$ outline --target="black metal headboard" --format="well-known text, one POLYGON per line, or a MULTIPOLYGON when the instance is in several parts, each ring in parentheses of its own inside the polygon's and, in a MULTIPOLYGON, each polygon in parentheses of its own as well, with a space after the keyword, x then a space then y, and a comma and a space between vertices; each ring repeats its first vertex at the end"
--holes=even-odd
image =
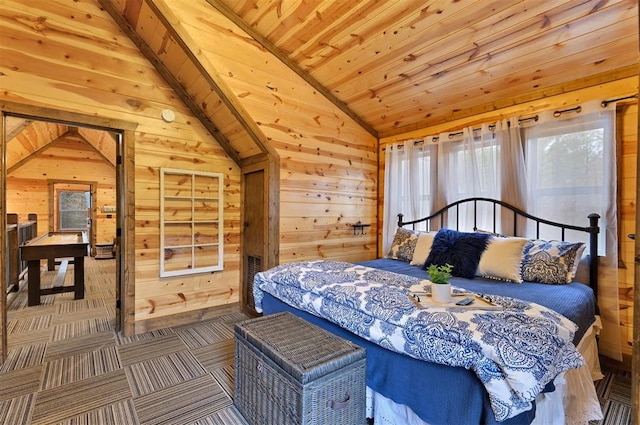
POLYGON ((589 222, 589 226, 583 227, 555 222, 534 216, 520 209, 502 201, 489 198, 475 197, 456 201, 444 207, 427 217, 405 222, 403 219, 403 214, 398 214, 398 226, 402 227, 410 225, 415 229, 416 225, 420 223, 425 223, 427 231, 432 229, 432 222, 439 220, 439 228, 445 227, 445 221, 446 215, 451 209, 455 209, 456 214, 456 230, 459 230, 459 211, 460 205, 467 204, 473 204, 473 221, 474 229, 477 229, 477 211, 479 202, 493 204, 493 233, 497 228, 497 217, 498 208, 503 208, 513 212, 513 231, 512 235, 518 236, 518 218, 524 218, 532 221, 536 223, 536 238, 539 238, 541 224, 547 225, 552 227, 559 228, 561 233, 560 240, 565 241, 565 230, 583 231, 589 234, 589 285, 593 290, 597 301, 598 275, 598 235, 599 231, 598 222, 600 218, 599 214, 593 213, 588 216, 589 222))

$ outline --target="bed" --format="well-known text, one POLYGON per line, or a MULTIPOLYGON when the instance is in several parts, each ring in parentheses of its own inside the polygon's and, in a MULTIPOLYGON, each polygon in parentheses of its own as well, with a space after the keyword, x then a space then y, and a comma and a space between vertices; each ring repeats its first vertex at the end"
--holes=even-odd
POLYGON ((472 198, 454 203, 425 218, 406 222, 399 216, 398 230, 391 248, 385 258, 354 264, 321 260, 284 264, 257 274, 254 280, 254 297, 257 308, 268 314, 287 310, 367 349, 368 416, 377 424, 395 423, 418 424, 467 424, 582 423, 602 418, 593 383, 599 376, 596 338, 598 323, 595 290, 597 286, 597 214, 589 215, 589 226, 582 227, 560 224, 532 216, 501 201, 482 198, 472 198), (453 294, 479 295, 497 309, 455 308, 420 304, 418 296, 428 299, 430 286, 424 264, 444 261, 454 263, 453 294), (567 232, 587 232, 589 243, 588 253, 582 256, 585 244, 564 241, 567 232), (489 231, 478 228, 478 211, 493 212, 489 231), (558 240, 540 240, 540 226, 558 228, 558 240), (469 213, 474 217, 472 231, 460 230, 457 217, 469 213), (508 237, 496 231, 510 227, 512 236, 522 234, 525 225, 536 237, 508 237), (451 229, 444 225, 455 222, 451 229), (414 230, 422 224, 423 231, 414 230))

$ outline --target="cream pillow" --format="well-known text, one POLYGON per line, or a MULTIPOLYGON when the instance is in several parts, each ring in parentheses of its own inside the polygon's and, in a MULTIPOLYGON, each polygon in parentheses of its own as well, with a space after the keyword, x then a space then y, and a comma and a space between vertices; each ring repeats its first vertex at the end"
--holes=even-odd
POLYGON ((486 248, 481 257, 476 274, 478 276, 519 283, 523 281, 521 272, 521 268, 523 257, 523 249, 529 240, 525 238, 511 237, 492 237, 489 241, 486 248))
POLYGON ((434 238, 437 232, 421 232, 418 234, 418 238, 411 262, 409 263, 412 265, 422 267, 424 266, 429 255, 434 238))

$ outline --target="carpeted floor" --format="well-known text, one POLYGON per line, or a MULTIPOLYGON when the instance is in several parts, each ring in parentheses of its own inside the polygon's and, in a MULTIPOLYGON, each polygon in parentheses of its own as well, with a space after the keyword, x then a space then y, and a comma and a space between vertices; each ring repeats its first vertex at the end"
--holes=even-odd
MULTIPOLYGON (((20 291, 9 295, 8 324, 9 354, 6 362, 0 367, 0 424, 206 424, 223 425, 246 424, 232 404, 233 388, 233 324, 248 317, 239 313, 188 326, 164 329, 128 338, 116 334, 113 330, 115 311, 115 260, 97 260, 87 257, 85 265, 85 300, 73 300, 73 293, 43 296, 40 306, 26 307, 26 284, 22 284, 20 291)), ((595 384, 606 418, 589 425, 630 425, 630 373, 604 370, 605 378, 595 384)), ((42 285, 46 286, 54 280, 56 272, 42 267, 42 285)), ((66 284, 72 284, 74 266, 69 266, 66 284)))
MULTIPOLYGON (((26 307, 26 284, 22 284, 20 291, 9 295, 8 322, 9 356, 0 369, 0 424, 17 424, 247 424, 232 405, 233 383, 233 324, 248 317, 238 313, 191 326, 165 329, 129 338, 122 337, 113 331, 115 312, 115 260, 97 260, 87 257, 85 267, 86 295, 84 300, 73 300, 73 293, 43 296, 40 306, 26 307)), ((43 264, 42 279, 43 288, 53 281, 56 271, 48 272, 43 264)), ((69 265, 66 284, 71 284, 73 266, 69 265)))
POLYGON ((596 382, 596 391, 598 395, 604 416, 604 420, 600 421, 592 421, 589 425, 624 425, 631 424, 631 374, 629 371, 609 370, 603 369, 604 378, 596 382))

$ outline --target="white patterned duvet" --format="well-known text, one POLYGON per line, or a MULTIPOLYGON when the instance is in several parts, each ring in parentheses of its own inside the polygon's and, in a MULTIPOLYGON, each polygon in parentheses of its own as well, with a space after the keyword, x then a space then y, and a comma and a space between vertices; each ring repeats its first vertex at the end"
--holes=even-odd
POLYGON ((492 409, 498 421, 513 417, 531 408, 531 403, 558 374, 584 365, 582 357, 572 342, 576 327, 574 323, 554 311, 537 304, 500 296, 492 296, 492 302, 503 306, 505 310, 499 311, 449 309, 441 307, 418 307, 409 296, 410 288, 425 282, 417 278, 349 263, 322 260, 285 264, 255 275, 254 292, 256 307, 260 312, 263 293, 267 292, 292 306, 328 320, 357 335, 388 349, 426 361, 470 369, 476 374, 488 392, 492 409))

